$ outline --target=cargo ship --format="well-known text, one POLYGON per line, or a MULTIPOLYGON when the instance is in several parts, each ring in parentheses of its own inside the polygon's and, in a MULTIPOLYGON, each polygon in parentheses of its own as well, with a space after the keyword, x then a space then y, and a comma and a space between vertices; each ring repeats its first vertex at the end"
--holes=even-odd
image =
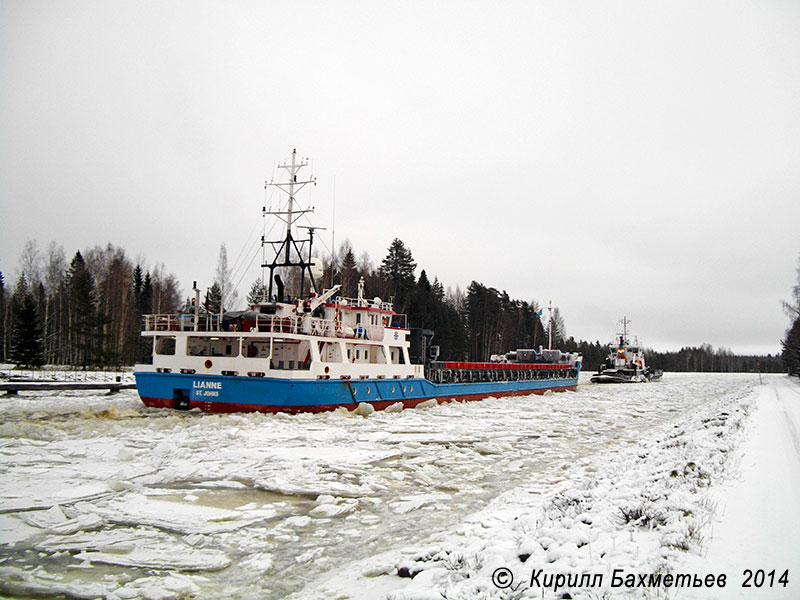
POLYGON ((152 341, 152 361, 135 365, 137 391, 146 406, 183 410, 196 409, 213 412, 319 412, 344 407, 351 411, 366 403, 377 410, 399 405, 407 409, 432 400, 443 402, 572 390, 576 388, 582 360, 579 354, 550 349, 518 349, 484 362, 441 361, 430 330, 410 328, 405 315, 395 313, 392 302, 366 296, 363 277, 359 282, 356 297, 348 298, 340 294, 341 284, 318 292, 312 250, 314 228, 307 228, 307 239, 297 234, 296 220, 304 211, 295 208, 295 193, 314 179, 304 181, 298 176, 308 160, 299 160, 293 150, 291 163, 278 166, 288 172, 288 182, 270 183, 288 195, 287 210, 263 213, 275 215, 287 225, 283 239, 271 243, 275 258, 261 266, 269 271, 263 300, 244 311, 213 313, 201 309, 196 284, 194 309, 179 313, 145 315, 142 335, 152 341), (287 297, 280 273, 291 269, 299 270, 300 294, 294 299, 287 297), (310 290, 304 292, 306 279, 310 290))

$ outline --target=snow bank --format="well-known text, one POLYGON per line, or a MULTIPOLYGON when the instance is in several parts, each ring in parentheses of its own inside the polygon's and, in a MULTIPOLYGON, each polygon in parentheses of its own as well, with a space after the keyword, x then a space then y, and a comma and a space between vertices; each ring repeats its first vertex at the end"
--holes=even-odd
MULTIPOLYGON (((800 521, 798 514, 800 503, 800 381, 786 377, 771 379, 771 385, 760 386, 752 425, 741 448, 741 472, 711 492, 711 499, 717 508, 706 536, 708 542, 700 555, 689 555, 680 569, 688 571, 706 570, 712 572, 729 574, 731 582, 715 596, 721 598, 763 598, 793 600, 800 597, 800 583, 797 568, 800 563, 800 521), (785 587, 780 580, 788 570, 788 583, 785 587)), ((685 598, 703 598, 703 594, 690 591, 685 598)))

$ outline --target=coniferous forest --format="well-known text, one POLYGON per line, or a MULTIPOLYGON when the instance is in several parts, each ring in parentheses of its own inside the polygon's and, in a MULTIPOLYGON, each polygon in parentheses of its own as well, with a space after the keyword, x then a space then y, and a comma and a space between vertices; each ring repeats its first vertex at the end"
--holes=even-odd
MULTIPOLYGON (((132 365, 150 352, 140 335, 143 314, 191 311, 191 300, 183 297, 177 278, 161 264, 149 269, 127 257, 125 250, 110 244, 77 252, 68 260, 62 247, 52 242, 44 253, 30 240, 22 253, 17 281, 11 284, 0 274, 0 362, 34 367, 46 364, 97 367, 132 365)), ((321 259, 325 268, 320 288, 340 283, 343 297, 356 297, 359 279, 364 278, 366 294, 393 301, 396 312, 408 315, 409 325, 435 331, 434 343, 440 347, 442 359, 483 361, 513 349, 548 346, 548 322, 537 301, 513 299, 507 293, 473 280, 465 290, 446 288, 439 279, 418 268, 410 249, 399 239, 394 239, 377 268, 365 252, 357 256, 348 240, 342 244, 335 260, 321 259)), ((668 371, 732 372, 760 370, 764 372, 800 372, 800 268, 792 302, 783 302, 787 313, 794 321, 783 342, 783 356, 739 356, 723 348, 715 349, 708 345, 681 348, 678 352, 647 351, 649 365, 668 371)), ((608 350, 607 343, 583 341, 567 335, 564 318, 556 307, 552 314, 553 347, 583 353, 585 370, 593 371, 604 360, 608 350)), ((203 309, 218 313, 224 297, 225 310, 235 309, 236 293, 228 278, 227 259, 223 245, 216 274, 202 302, 203 309)), ((253 282, 245 301, 249 306, 264 298, 265 288, 260 278, 253 282)), ((290 292, 297 282, 285 273, 290 292)))

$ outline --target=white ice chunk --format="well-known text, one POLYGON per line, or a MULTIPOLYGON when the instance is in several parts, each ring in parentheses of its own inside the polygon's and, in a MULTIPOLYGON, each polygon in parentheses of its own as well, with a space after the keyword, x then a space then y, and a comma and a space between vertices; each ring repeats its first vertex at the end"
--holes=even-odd
POLYGON ((240 563, 243 567, 265 573, 269 572, 272 568, 274 562, 272 554, 268 553, 257 553, 244 560, 240 563))
POLYGON ((367 417, 375 412, 375 408, 370 403, 366 402, 361 402, 358 406, 353 412, 355 414, 361 416, 367 417))
POLYGON ((312 519, 305 515, 300 516, 293 516, 286 519, 283 523, 284 526, 295 529, 304 529, 308 527, 312 524, 312 519))
POLYGON ((50 527, 67 521, 67 518, 59 505, 55 505, 46 510, 28 513, 21 517, 25 522, 33 526, 45 529, 50 527))
POLYGON ((336 503, 330 503, 320 504, 312 509, 309 514, 315 517, 332 517, 341 516, 353 512, 357 506, 357 501, 352 500, 336 503))
POLYGON ((27 539, 35 535, 41 534, 39 527, 32 527, 23 520, 13 515, 0 515, 0 546, 13 544, 27 539))
POLYGON ((433 407, 438 406, 438 400, 434 398, 427 400, 417 404, 415 408, 429 408, 433 407))
POLYGON ((423 494, 419 495, 401 497, 398 501, 392 502, 388 505, 393 513, 401 514, 406 513, 419 508, 439 502, 450 500, 451 496, 444 494, 423 494))
POLYGON ((197 596, 201 589, 198 584, 208 581, 203 577, 194 577, 177 573, 173 573, 163 577, 154 576, 139 578, 126 584, 113 592, 109 597, 114 600, 129 600, 141 598, 147 600, 169 600, 181 598, 192 598, 197 596))
POLYGON ((86 560, 92 563, 102 563, 130 567, 164 569, 173 569, 185 571, 221 570, 229 566, 230 561, 224 553, 217 550, 195 549, 186 547, 179 552, 167 550, 163 551, 137 548, 127 553, 122 554, 102 552, 82 552, 75 556, 80 560, 86 560))

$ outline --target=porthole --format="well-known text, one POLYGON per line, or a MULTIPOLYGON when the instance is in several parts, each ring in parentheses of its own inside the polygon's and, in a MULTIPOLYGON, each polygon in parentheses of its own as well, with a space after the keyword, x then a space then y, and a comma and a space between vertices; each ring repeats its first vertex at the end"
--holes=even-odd
POLYGON ((366 393, 368 396, 371 392, 371 390, 370 386, 367 386, 366 389, 366 393))
POLYGON ((406 386, 404 385, 403 384, 402 389, 403 393, 407 392, 406 391, 406 386))
POLYGON ((412 393, 414 388, 412 384, 410 387, 410 390, 412 393))
POLYGON ((393 384, 391 387, 391 393, 394 393, 395 391, 395 387, 393 384))

